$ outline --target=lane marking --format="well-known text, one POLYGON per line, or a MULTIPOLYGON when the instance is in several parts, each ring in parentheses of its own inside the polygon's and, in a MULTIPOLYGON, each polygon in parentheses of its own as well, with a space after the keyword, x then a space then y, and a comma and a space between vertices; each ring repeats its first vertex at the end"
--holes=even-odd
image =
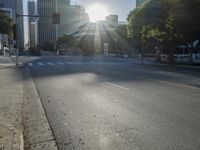
POLYGON ((68 62, 65 63, 67 64, 74 65, 74 63, 68 62))
POLYGON ((50 62, 46 63, 52 66, 56 65, 50 62))
POLYGON ((128 91, 130 91, 130 89, 128 88, 123 87, 115 84, 113 84, 109 82, 104 82, 107 84, 121 89, 128 91))
MULTIPOLYGON (((198 90, 200 89, 199 87, 196 87, 192 85, 185 85, 180 83, 176 83, 172 82, 174 83, 168 81, 164 81, 156 79, 148 78, 149 77, 144 77, 136 75, 135 74, 134 77, 146 80, 150 80, 153 81, 158 82, 169 85, 170 86, 175 86, 181 88, 179 87, 184 88, 186 88, 198 90)), ((128 76, 132 78, 133 76, 132 74, 125 74, 128 76)), ((138 71, 143 72, 145 71, 142 71, 138 69, 136 69, 138 71)), ((194 78, 194 80, 199 80, 195 78, 194 78)), ((148 73, 146 70, 145 72, 148 73)), ((113 67, 108 67, 111 68, 113 67)))
POLYGON ((32 63, 28 63, 29 66, 32 67, 33 67, 33 64, 32 63))
POLYGON ((64 63, 60 62, 55 62, 60 65, 64 65, 64 63))
POLYGON ((40 66, 44 66, 44 64, 40 62, 37 64, 40 66))
POLYGON ((198 78, 191 75, 186 75, 181 73, 177 73, 165 71, 162 71, 149 69, 144 70, 146 69, 141 69, 135 68, 136 71, 142 72, 146 73, 159 75, 171 77, 182 78, 186 79, 199 80, 198 78))

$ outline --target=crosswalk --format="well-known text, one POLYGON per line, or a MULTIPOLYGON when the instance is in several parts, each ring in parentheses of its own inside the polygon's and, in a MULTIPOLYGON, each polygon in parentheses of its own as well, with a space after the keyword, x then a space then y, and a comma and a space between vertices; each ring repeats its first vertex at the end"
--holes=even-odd
POLYGON ((72 65, 124 65, 128 63, 117 63, 113 62, 115 63, 111 62, 30 62, 26 64, 30 67, 34 67, 36 66, 40 67, 51 66, 57 66, 72 65))

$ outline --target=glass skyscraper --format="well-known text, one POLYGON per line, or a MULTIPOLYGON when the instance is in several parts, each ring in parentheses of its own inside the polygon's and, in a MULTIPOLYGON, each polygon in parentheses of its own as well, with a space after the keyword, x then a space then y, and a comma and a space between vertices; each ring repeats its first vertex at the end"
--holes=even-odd
POLYGON ((38 27, 38 41, 41 46, 45 41, 49 41, 53 42, 56 41, 57 38, 65 34, 69 33, 68 29, 69 27, 69 16, 70 0, 39 0, 37 1, 38 7, 38 15, 42 17, 39 18, 38 27), (54 25, 52 21, 52 17, 53 13, 58 13, 61 15, 60 20, 60 24, 58 25, 54 25))

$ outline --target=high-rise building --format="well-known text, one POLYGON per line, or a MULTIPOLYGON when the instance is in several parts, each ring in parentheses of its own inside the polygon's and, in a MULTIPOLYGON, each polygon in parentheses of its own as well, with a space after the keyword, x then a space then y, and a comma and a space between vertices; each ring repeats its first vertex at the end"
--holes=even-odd
POLYGON ((45 41, 56 41, 57 37, 57 33, 58 29, 56 24, 55 26, 52 21, 52 15, 57 12, 57 0, 38 0, 38 14, 40 17, 39 16, 38 27, 38 43, 42 45, 45 41))
POLYGON ((19 47, 22 49, 27 49, 28 47, 28 42, 29 44, 28 37, 28 21, 26 17, 21 17, 23 16, 18 17, 17 22, 16 19, 16 7, 17 9, 17 13, 20 14, 27 14, 27 0, 19 0, 15 1, 11 0, 0 0, 0 9, 5 11, 7 14, 13 18, 14 22, 18 24, 17 26, 18 34, 18 38, 17 36, 19 47), (17 5, 16 3, 17 1, 17 5))
POLYGON ((105 18, 107 24, 111 25, 115 25, 113 26, 118 25, 118 15, 110 15, 105 18))
POLYGON ((80 27, 81 27, 89 23, 89 15, 86 13, 85 8, 79 5, 73 5, 70 7, 69 20, 70 24, 69 25, 69 33, 72 33, 78 31, 80 27))
POLYGON ((136 0, 136 7, 138 7, 142 6, 142 4, 146 1, 144 0, 136 0))
POLYGON ((38 32, 39 30, 38 37, 38 41, 41 45, 46 41, 56 41, 57 38, 61 36, 70 32, 69 29, 69 19, 70 15, 69 14, 70 4, 70 0, 38 0, 38 15, 40 16, 38 24, 38 32), (59 13, 60 15, 60 24, 58 25, 53 24, 52 19, 53 12, 54 13, 59 13))
POLYGON ((60 24, 58 26, 58 34, 57 32, 58 37, 60 37, 64 35, 65 34, 69 33, 69 29, 70 19, 69 21, 70 16, 69 12, 70 8, 70 0, 59 0, 57 4, 57 8, 58 6, 57 10, 59 10, 56 12, 60 14, 60 24))
MULTIPOLYGON (((29 17, 29 33, 30 47, 36 47, 38 43, 38 18, 34 17, 29 17)), ((28 3, 28 11, 29 15, 38 15, 37 10, 37 1, 35 0, 29 0, 28 3)))

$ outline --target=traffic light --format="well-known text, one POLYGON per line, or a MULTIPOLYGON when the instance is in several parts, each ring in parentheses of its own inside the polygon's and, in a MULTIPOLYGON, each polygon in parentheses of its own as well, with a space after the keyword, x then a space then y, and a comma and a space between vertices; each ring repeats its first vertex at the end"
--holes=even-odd
POLYGON ((53 13, 53 24, 60 24, 60 14, 58 13, 53 13))

